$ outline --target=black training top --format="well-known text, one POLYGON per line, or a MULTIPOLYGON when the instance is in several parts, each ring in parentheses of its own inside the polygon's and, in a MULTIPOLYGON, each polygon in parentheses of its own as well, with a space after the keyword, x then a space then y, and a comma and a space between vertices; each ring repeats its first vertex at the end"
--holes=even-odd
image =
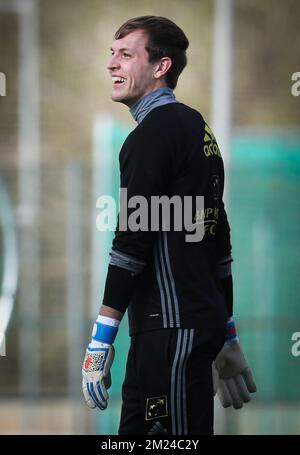
MULTIPOLYGON (((186 230, 182 219, 183 229, 175 230, 171 215, 170 230, 164 231, 160 228, 159 232, 120 230, 118 224, 113 242, 113 254, 119 254, 141 266, 140 273, 134 274, 115 265, 110 265, 103 304, 125 311, 128 305, 130 335, 139 331, 177 327, 185 328, 224 327, 228 317, 225 300, 217 270, 217 264, 219 260, 231 255, 230 230, 222 200, 224 184, 224 170, 222 158, 214 136, 199 112, 181 103, 170 103, 153 109, 129 135, 123 144, 120 155, 121 188, 126 188, 128 201, 132 196, 143 196, 151 208, 151 196, 179 196, 182 201, 185 195, 192 198, 192 212, 193 222, 204 225, 205 235, 201 241, 187 242, 186 234, 192 234, 186 230), (204 196, 204 210, 199 209, 196 203, 196 196, 204 196)), ((151 226, 152 214, 149 209, 148 226, 151 226)), ((128 208, 128 218, 136 211, 128 208)))

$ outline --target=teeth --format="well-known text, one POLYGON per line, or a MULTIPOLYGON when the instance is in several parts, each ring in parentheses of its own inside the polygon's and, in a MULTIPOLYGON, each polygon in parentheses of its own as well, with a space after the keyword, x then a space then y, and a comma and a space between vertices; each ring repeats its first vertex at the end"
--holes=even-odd
POLYGON ((124 78, 117 76, 113 76, 112 79, 113 82, 124 82, 125 80, 124 78))

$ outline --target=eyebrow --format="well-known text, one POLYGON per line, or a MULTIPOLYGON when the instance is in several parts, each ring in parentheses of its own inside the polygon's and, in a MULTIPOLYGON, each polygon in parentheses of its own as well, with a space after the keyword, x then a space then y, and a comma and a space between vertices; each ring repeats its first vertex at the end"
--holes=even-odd
MULTIPOLYGON (((124 47, 118 50, 121 51, 119 52, 126 50, 126 51, 133 52, 131 49, 124 47)), ((115 51, 111 46, 110 50, 114 52, 115 51)))

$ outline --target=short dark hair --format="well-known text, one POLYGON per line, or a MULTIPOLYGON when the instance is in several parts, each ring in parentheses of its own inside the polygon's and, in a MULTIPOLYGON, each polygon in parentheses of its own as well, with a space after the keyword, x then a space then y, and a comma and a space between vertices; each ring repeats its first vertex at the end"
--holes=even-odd
POLYGON ((153 63, 164 57, 169 57, 172 61, 172 65, 166 74, 166 82, 168 86, 173 89, 176 87, 178 78, 187 63, 186 51, 189 45, 189 41, 183 31, 173 22, 165 17, 155 16, 142 16, 130 19, 123 24, 117 31, 114 37, 116 40, 124 37, 135 30, 142 30, 146 32, 148 36, 148 42, 146 49, 149 55, 149 62, 153 63))

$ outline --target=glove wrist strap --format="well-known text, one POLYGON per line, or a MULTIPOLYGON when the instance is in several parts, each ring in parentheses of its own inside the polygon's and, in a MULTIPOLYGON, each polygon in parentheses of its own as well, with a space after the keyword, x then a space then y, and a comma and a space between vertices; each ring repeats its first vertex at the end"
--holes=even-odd
POLYGON ((225 343, 230 344, 230 343, 238 341, 237 333, 236 331, 235 322, 233 318, 231 318, 227 321, 226 328, 226 334, 225 343))
POLYGON ((99 315, 94 325, 92 335, 92 342, 112 344, 116 337, 120 323, 120 321, 116 319, 107 317, 105 316, 99 315))

